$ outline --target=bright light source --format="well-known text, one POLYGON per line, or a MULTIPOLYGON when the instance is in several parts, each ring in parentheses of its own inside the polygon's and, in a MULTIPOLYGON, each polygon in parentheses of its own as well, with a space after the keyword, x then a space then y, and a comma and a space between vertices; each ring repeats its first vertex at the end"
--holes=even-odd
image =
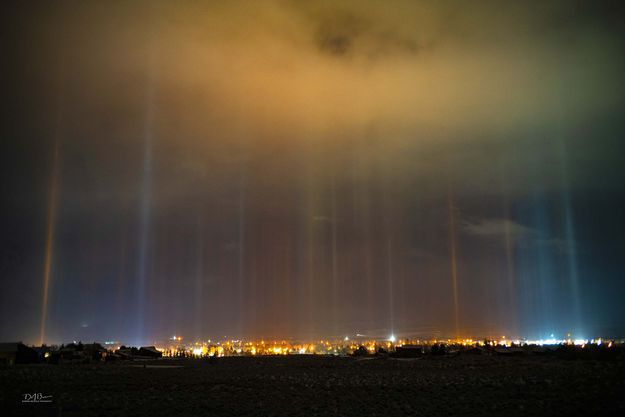
POLYGON ((192 351, 195 356, 202 356, 203 352, 203 349, 201 348, 194 348, 196 349, 192 349, 194 350, 192 351))
POLYGON ((345 336, 344 339, 344 341, 349 341, 349 337, 347 336, 345 336))
POLYGON ((394 335, 392 335, 389 337, 389 341, 393 343, 397 340, 396 339, 394 335))

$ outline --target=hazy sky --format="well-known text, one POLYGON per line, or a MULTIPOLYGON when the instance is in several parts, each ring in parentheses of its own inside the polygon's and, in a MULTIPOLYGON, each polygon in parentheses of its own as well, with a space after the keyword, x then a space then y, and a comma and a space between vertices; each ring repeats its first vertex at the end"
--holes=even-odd
POLYGON ((0 195, 0 339, 29 341, 106 340, 149 342, 181 333, 185 338, 338 336, 360 333, 381 336, 395 334, 541 337, 572 332, 579 336, 624 336, 625 168, 623 164, 625 91, 625 14, 618 1, 271 1, 211 2, 11 2, 1 7, 2 100, 0 195))

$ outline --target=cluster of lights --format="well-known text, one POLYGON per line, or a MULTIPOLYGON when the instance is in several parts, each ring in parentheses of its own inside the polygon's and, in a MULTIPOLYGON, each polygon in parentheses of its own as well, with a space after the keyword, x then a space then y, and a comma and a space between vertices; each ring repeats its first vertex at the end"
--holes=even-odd
MULTIPOLYGON (((428 343, 420 340, 402 340, 392 334, 385 340, 372 339, 367 341, 363 339, 364 335, 359 334, 352 340, 348 335, 342 339, 333 341, 324 339, 315 342, 299 343, 288 342, 284 340, 267 342, 263 340, 256 342, 246 342, 239 340, 232 340, 220 342, 197 342, 191 346, 180 345, 181 337, 175 336, 169 340, 177 343, 167 348, 157 348, 166 356, 186 356, 199 357, 212 356, 265 355, 310 354, 337 355, 350 354, 362 346, 370 353, 376 353, 380 347, 391 351, 395 346, 401 346, 405 344, 428 343)), ((449 339, 448 343, 453 342, 449 339)))
MULTIPOLYGON (((213 343, 209 340, 208 342, 196 343, 190 346, 181 345, 177 343, 168 347, 158 347, 157 349, 162 352, 165 357, 185 356, 200 357, 211 356, 262 355, 312 354, 342 354, 349 353, 358 348, 359 344, 353 344, 346 340, 341 343, 334 343, 328 340, 321 340, 317 342, 305 343, 292 343, 284 341, 278 341, 266 342, 262 340, 259 342, 244 342, 240 340, 233 340, 213 343)), ((176 337, 169 340, 179 342, 182 338, 176 337)), ((375 345, 371 344, 369 349, 375 349, 375 345)))
MULTIPOLYGON (((375 339, 365 340, 363 335, 357 334, 353 341, 348 336, 334 341, 326 340, 304 343, 288 342, 284 340, 278 341, 269 341, 245 342, 241 340, 232 340, 220 342, 197 342, 189 346, 181 345, 182 337, 174 335, 169 341, 175 343, 166 348, 156 348, 166 356, 214 357, 248 355, 269 355, 310 354, 339 355, 351 353, 363 346, 369 353, 375 353, 381 348, 393 351, 395 347, 411 345, 431 346, 437 344, 468 347, 473 346, 487 346, 509 348, 515 346, 530 345, 543 346, 572 345, 584 347, 589 344, 602 345, 603 339, 571 339, 569 334, 567 339, 557 339, 553 337, 535 340, 521 339, 508 339, 504 336, 498 339, 490 340, 480 340, 471 338, 445 339, 398 339, 393 333, 385 340, 375 339)), ((612 347, 612 342, 608 342, 606 347, 612 347)))
MULTIPOLYGON (((567 345, 584 346, 588 344, 595 344, 600 346, 603 342, 602 338, 594 339, 562 339, 548 338, 550 339, 530 340, 525 341, 522 343, 533 344, 542 346, 559 345, 567 345)), ((609 342, 609 347, 611 347, 612 342, 609 342)))

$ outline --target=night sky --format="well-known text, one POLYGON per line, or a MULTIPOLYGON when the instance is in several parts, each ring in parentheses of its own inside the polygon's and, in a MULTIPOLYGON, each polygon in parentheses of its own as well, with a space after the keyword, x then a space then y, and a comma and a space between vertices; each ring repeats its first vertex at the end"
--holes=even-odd
POLYGON ((358 333, 372 336, 561 337, 625 337, 625 12, 617 1, 271 1, 68 2, 3 2, 0 13, 1 77, 0 188, 0 341, 21 340, 30 343, 105 340, 145 343, 181 334, 185 339, 341 337, 358 333))

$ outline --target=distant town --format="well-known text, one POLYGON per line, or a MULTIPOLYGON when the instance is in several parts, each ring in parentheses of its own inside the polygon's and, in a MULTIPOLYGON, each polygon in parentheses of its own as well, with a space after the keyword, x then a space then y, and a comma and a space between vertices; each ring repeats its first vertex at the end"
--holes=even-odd
POLYGON ((127 346, 115 341, 85 343, 78 341, 57 345, 28 346, 22 342, 0 343, 0 365, 39 363, 59 364, 64 363, 89 363, 95 361, 105 362, 178 358, 214 359, 227 356, 316 355, 369 357, 384 356, 395 358, 417 358, 425 356, 484 355, 547 355, 551 354, 602 355, 621 353, 625 347, 625 340, 603 339, 556 339, 532 340, 484 339, 480 340, 468 339, 432 339, 428 340, 414 339, 397 339, 393 336, 386 340, 356 338, 352 340, 348 336, 341 340, 320 340, 308 342, 297 342, 284 340, 270 341, 247 341, 239 340, 186 342, 181 336, 175 336, 159 344, 146 346, 127 346))

